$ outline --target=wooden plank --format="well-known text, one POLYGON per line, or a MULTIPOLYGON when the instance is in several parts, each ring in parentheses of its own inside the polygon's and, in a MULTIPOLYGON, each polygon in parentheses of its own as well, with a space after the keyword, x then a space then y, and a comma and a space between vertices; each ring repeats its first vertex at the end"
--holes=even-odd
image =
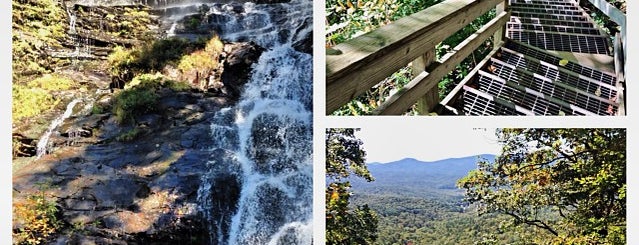
POLYGON ((376 114, 399 114, 404 112, 420 97, 426 92, 437 86, 438 82, 458 64, 466 58, 497 30, 503 27, 508 20, 510 16, 509 12, 503 12, 496 17, 475 33, 454 48, 453 51, 442 57, 442 62, 437 62, 432 65, 424 72, 414 79, 402 89, 389 98, 379 107, 372 113, 376 114))
POLYGON ((625 29, 626 23, 626 15, 621 11, 615 7, 604 0, 587 0, 600 10, 612 20, 618 24, 624 29, 625 29))
MULTIPOLYGON (((423 115, 428 114, 434 107, 439 101, 439 94, 437 89, 431 89, 430 91, 426 92, 426 94, 417 100, 416 106, 416 110, 418 114, 423 115)), ((436 61, 436 50, 432 50, 421 57, 412 62, 412 72, 414 77, 418 76, 427 69, 426 68, 436 61)))
MULTIPOLYGON (((494 34, 493 37, 493 43, 501 43, 504 39, 506 36, 506 25, 504 24, 502 28, 498 29, 494 34)), ((502 13, 507 11, 509 8, 509 1, 507 0, 502 2, 496 6, 496 15, 498 15, 502 13)), ((496 45, 494 45, 493 49, 497 49, 499 47, 496 45)))
POLYGON ((340 44, 327 50, 326 61, 326 108, 328 114, 369 89, 391 74, 423 54, 435 48, 436 45, 492 8, 503 0, 447 0, 410 16, 405 17, 395 22, 363 35, 340 44))
POLYGON ((504 42, 501 42, 496 44, 494 49, 470 71, 464 79, 441 101, 441 104, 447 105, 448 104, 462 91, 462 87, 466 85, 475 75, 499 50, 499 48, 503 46, 504 42))

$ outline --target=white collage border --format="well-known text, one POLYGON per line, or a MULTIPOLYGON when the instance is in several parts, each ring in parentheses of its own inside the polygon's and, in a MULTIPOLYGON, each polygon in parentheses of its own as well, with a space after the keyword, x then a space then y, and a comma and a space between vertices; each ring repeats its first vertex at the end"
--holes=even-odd
MULTIPOLYGON (((639 166, 630 163, 639 161, 639 154, 632 151, 639 148, 639 93, 627 95, 627 116, 623 117, 466 117, 383 116, 339 117, 325 116, 325 77, 324 35, 325 25, 325 2, 316 0, 313 4, 314 30, 314 49, 313 98, 314 102, 313 133, 314 152, 313 213, 314 244, 323 244, 325 237, 324 202, 325 198, 324 191, 325 184, 324 155, 325 150, 324 141, 325 129, 333 127, 362 127, 371 126, 406 127, 415 128, 426 127, 442 134, 445 127, 452 131, 456 128, 496 128, 513 127, 526 128, 530 127, 545 128, 605 128, 610 127, 627 128, 627 172, 628 195, 627 200, 627 244, 639 244, 639 233, 631 232, 639 226, 639 166)), ((11 244, 12 182, 11 171, 11 80, 12 76, 11 65, 11 3, 3 0, 0 4, 0 42, 4 51, 0 58, 0 111, 0 141, 2 152, 0 152, 0 244, 11 244)), ((627 51, 628 59, 626 66, 628 71, 626 75, 627 91, 638 91, 639 87, 631 83, 639 76, 639 60, 635 58, 639 53, 632 44, 639 42, 639 33, 634 33, 634 24, 639 24, 639 17, 632 14, 639 12, 639 2, 627 0, 628 26, 627 40, 630 45, 627 51)))

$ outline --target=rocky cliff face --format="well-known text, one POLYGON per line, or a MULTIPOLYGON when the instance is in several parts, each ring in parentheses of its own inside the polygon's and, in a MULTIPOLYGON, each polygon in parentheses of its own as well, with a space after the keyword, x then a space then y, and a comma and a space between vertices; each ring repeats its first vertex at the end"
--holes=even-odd
MULTIPOLYGON (((59 63, 43 72, 59 74, 74 81, 79 86, 54 94, 60 101, 58 106, 37 116, 13 122, 14 150, 18 149, 19 154, 14 156, 13 193, 15 206, 24 203, 36 193, 42 193, 56 205, 59 225, 54 234, 43 240, 44 243, 71 244, 95 243, 102 244, 173 244, 177 241, 198 244, 209 242, 208 232, 197 207, 197 192, 208 161, 216 154, 209 150, 211 125, 215 112, 236 102, 252 69, 252 65, 264 49, 250 42, 226 43, 219 57, 220 68, 207 73, 187 73, 169 65, 158 71, 168 79, 190 82, 191 89, 179 91, 164 87, 157 90, 158 101, 153 112, 137 115, 134 124, 118 124, 111 110, 115 100, 113 96, 119 89, 113 87, 105 60, 115 46, 133 47, 143 45, 162 35, 157 16, 148 13, 149 7, 127 3, 125 7, 108 0, 108 5, 65 2, 68 9, 64 25, 68 28, 64 38, 59 39, 61 45, 48 47, 38 50, 38 56, 56 59, 59 63), (70 116, 54 129, 48 142, 48 154, 36 159, 36 145, 52 120, 62 113, 69 102, 78 98, 83 98, 71 108, 70 116)), ((20 233, 25 224, 17 220, 14 224, 14 234, 20 233)), ((224 184, 227 189, 217 191, 231 193, 238 188, 224 184)), ((27 81, 32 77, 22 76, 20 80, 27 81)))

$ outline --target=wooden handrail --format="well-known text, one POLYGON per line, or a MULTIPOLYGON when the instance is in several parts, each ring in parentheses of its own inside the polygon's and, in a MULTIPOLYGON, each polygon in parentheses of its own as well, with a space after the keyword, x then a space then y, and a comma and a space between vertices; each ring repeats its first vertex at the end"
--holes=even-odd
MULTIPOLYGON (((615 49, 615 53, 624 55, 621 58, 623 64, 626 60, 626 20, 627 22, 626 16, 623 12, 604 0, 586 0, 589 2, 616 23, 621 27, 620 34, 621 32, 621 45, 617 47, 621 47, 622 53, 615 49)), ((622 72, 626 73, 625 72, 625 66, 622 72)))
MULTIPOLYGON (((375 30, 327 49, 326 60, 326 113, 329 114, 371 88, 382 80, 414 60, 434 50, 436 45, 455 33, 480 16, 504 1, 505 0, 448 0, 379 28, 375 30)), ((452 61, 441 66, 437 71, 447 73, 456 67, 452 61)), ((436 76, 420 76, 429 78, 427 84, 418 86, 430 88, 439 81, 430 82, 436 76)), ((455 51, 454 61, 467 52, 467 48, 455 51)), ((504 15, 498 14, 498 21, 505 29, 504 15)), ((482 41, 488 38, 486 34, 481 34, 482 41)))

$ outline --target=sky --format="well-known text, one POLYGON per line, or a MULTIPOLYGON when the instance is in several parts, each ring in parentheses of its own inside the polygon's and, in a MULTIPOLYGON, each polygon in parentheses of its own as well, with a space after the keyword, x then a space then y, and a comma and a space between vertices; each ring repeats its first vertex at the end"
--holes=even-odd
POLYGON ((458 128, 454 130, 447 130, 443 131, 424 127, 418 130, 413 127, 395 128, 390 128, 385 125, 367 125, 366 127, 362 127, 360 131, 356 132, 356 137, 362 140, 364 149, 367 154, 367 163, 377 162, 384 163, 400 160, 406 158, 413 158, 423 161, 434 161, 444 159, 479 155, 480 154, 499 154, 501 147, 497 142, 494 132, 495 129, 486 129, 458 128))

